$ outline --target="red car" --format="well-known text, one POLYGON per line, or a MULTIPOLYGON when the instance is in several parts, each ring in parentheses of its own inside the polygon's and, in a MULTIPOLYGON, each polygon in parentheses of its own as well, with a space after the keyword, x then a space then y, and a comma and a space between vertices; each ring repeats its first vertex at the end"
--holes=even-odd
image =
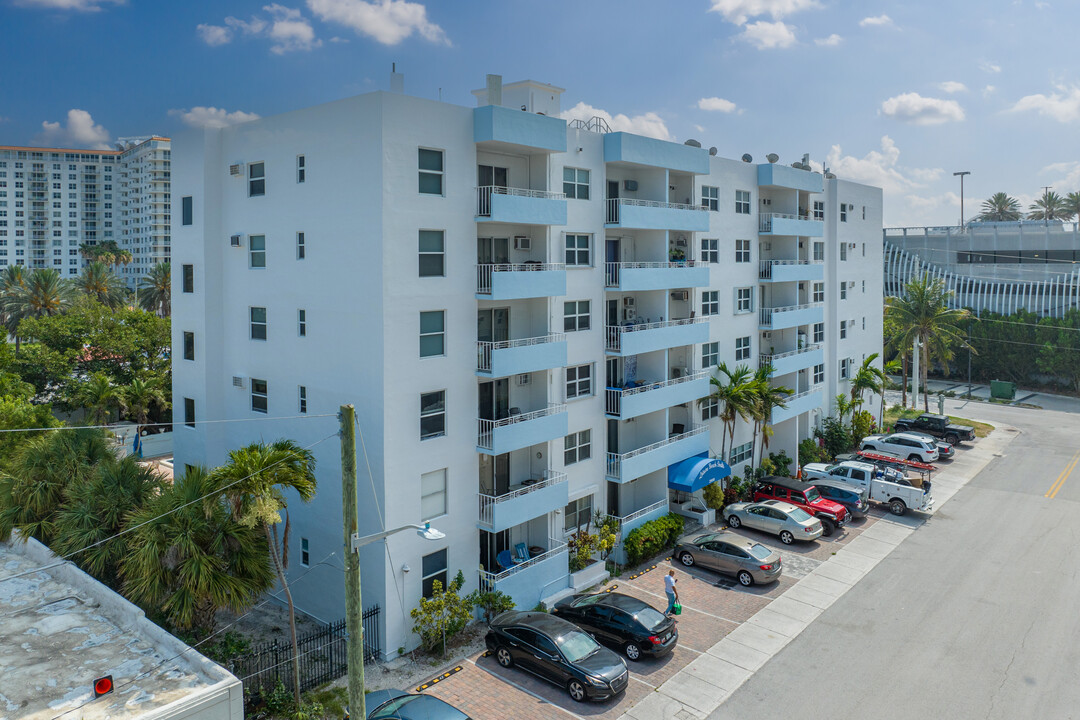
POLYGON ((823 497, 813 485, 788 478, 778 477, 766 477, 756 484, 753 498, 755 502, 772 499, 783 501, 795 505, 821 521, 824 536, 830 536, 837 529, 843 526, 848 518, 847 510, 843 505, 823 497))

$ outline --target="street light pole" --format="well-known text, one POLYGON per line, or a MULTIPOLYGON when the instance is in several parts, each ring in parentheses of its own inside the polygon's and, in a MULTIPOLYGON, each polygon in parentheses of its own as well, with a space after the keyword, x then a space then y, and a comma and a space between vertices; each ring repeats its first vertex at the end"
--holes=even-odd
POLYGON ((961 201, 961 227, 964 227, 964 177, 971 174, 970 171, 959 171, 952 174, 960 177, 961 189, 960 197, 961 201))

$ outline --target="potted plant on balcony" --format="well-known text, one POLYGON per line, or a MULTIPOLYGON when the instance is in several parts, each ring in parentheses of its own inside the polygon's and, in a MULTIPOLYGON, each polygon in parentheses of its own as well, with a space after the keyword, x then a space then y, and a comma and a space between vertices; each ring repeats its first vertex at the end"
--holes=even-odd
POLYGON ((685 251, 679 247, 669 247, 669 261, 676 263, 685 263, 685 251))

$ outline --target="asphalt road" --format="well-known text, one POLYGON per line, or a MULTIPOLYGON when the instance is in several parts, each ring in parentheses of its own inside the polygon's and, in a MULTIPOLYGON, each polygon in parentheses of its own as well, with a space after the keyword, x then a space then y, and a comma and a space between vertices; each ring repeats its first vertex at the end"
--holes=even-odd
POLYGON ((1080 572, 1080 514, 1080 417, 1072 414, 947 401, 946 412, 1011 425, 1020 430, 1013 441, 935 515, 743 685, 709 718, 827 717, 831 720, 913 718, 1080 718, 1080 572))

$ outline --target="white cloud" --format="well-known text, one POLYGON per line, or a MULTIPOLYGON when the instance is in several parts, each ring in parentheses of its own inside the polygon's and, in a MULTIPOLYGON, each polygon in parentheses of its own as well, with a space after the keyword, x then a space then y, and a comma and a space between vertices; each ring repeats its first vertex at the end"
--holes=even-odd
POLYGON ((736 111, 737 107, 734 102, 718 97, 700 98, 696 106, 701 110, 725 113, 730 113, 736 111))
POLYGON ((906 195, 904 198, 910 208, 919 211, 936 210, 944 208, 959 208, 960 204, 960 197, 956 192, 948 191, 943 194, 934 196, 922 196, 914 194, 906 195))
POLYGON ((220 46, 230 43, 236 34, 266 38, 272 41, 271 52, 278 55, 293 51, 309 51, 322 45, 322 41, 315 37, 315 32, 309 20, 303 16, 300 10, 274 3, 261 8, 270 15, 269 19, 253 15, 248 22, 232 16, 224 18, 224 26, 201 24, 196 28, 201 39, 210 46, 220 46))
POLYGON ((348 39, 337 36, 329 38, 329 42, 334 43, 348 43, 349 41, 348 39))
POLYGON ((774 22, 758 21, 747 25, 744 30, 738 37, 750 43, 760 50, 771 49, 781 49, 790 47, 797 42, 793 26, 788 25, 781 21, 774 22))
POLYGON ((42 122, 42 132, 32 141, 34 145, 41 146, 84 148, 95 150, 107 150, 112 149, 109 142, 110 134, 102 125, 95 124, 89 112, 78 109, 70 109, 67 114, 67 123, 65 127, 61 122, 42 122))
POLYGON ((834 47, 838 46, 842 43, 843 39, 840 35, 834 33, 825 38, 815 38, 814 41, 816 45, 826 47, 834 47))
POLYGON ((201 39, 208 45, 214 47, 228 44, 232 39, 232 32, 228 27, 205 24, 199 24, 196 29, 201 39))
POLYGON ((1068 161, 1064 162, 1054 163, 1043 168, 1039 173, 1044 175, 1052 173, 1051 179, 1048 184, 1056 188, 1063 188, 1065 193, 1080 190, 1080 161, 1068 161))
POLYGON ((221 128, 231 125, 258 119, 258 114, 239 111, 229 112, 222 108, 196 106, 189 110, 183 109, 174 109, 167 112, 170 116, 179 117, 183 123, 191 127, 200 128, 221 128))
POLYGON ((885 26, 889 26, 893 25, 893 21, 886 13, 881 15, 863 18, 859 23, 859 27, 885 26))
MULTIPOLYGON (((700 133, 705 133, 707 129, 703 126, 698 124, 696 124, 692 126, 700 133)), ((0 118, 0 122, 4 121, 2 120, 4 119, 0 118)))
POLYGON ((1042 115, 1047 116, 1062 123, 1074 122, 1080 119, 1080 86, 1069 86, 1058 85, 1055 92, 1048 94, 1036 94, 1024 96, 1013 105, 1008 111, 1013 112, 1036 111, 1042 115))
POLYGON ((963 83, 956 81, 946 81, 938 84, 938 88, 944 92, 949 94, 953 94, 961 92, 967 92, 968 88, 963 83))
POLYGON ((247 35, 257 35, 261 33, 266 29, 267 21, 256 16, 252 17, 251 21, 247 22, 235 17, 230 16, 225 18, 226 25, 235 30, 247 35))
POLYGON ((998 64, 988 61, 982 61, 979 66, 982 71, 989 73, 996 74, 1001 72, 1001 68, 998 64))
POLYGON ((385 45, 397 45, 415 32, 428 41, 440 44, 451 45, 441 26, 428 21, 426 8, 423 4, 404 0, 376 0, 369 2, 362 0, 307 0, 307 7, 324 22, 334 22, 348 27, 360 34, 368 36, 385 45))
POLYGON ((840 145, 833 145, 827 157, 826 164, 832 172, 841 178, 882 188, 885 193, 902 193, 923 187, 926 180, 938 177, 944 172, 940 169, 901 169, 899 165, 900 151, 893 140, 888 135, 881 137, 881 151, 871 151, 861 158, 844 155, 840 145))
POLYGON ((597 116, 602 118, 606 121, 613 131, 624 131, 665 140, 673 139, 663 119, 656 112, 649 112, 631 117, 624 114, 613 115, 606 111, 583 102, 579 102, 576 106, 562 113, 561 117, 566 120, 580 119, 587 120, 597 116))
POLYGON ((983 89, 982 94, 984 98, 988 98, 997 91, 996 86, 987 84, 983 89))
POLYGON ((718 12, 729 22, 739 25, 745 24, 749 18, 767 14, 775 20, 803 10, 821 7, 817 0, 713 0, 709 12, 718 12))
POLYGON ((916 125, 932 125, 964 120, 965 114, 959 103, 954 100, 948 100, 924 97, 916 93, 906 93, 888 99, 881 104, 881 112, 886 116, 916 125))
POLYGON ((18 6, 37 9, 68 10, 87 12, 94 12, 101 11, 106 3, 115 5, 124 4, 127 0, 15 0, 14 4, 18 6))

